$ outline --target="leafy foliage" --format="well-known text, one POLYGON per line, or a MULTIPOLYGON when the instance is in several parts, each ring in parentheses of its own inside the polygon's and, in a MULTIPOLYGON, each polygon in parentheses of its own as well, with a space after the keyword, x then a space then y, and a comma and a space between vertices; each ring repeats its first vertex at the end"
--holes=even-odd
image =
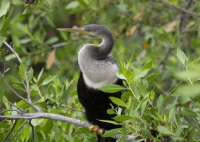
MULTIPOLYGON (((114 35, 115 43, 112 54, 119 63, 120 70, 117 76, 124 80, 124 87, 113 85, 104 86, 100 90, 108 92, 125 91, 121 99, 111 97, 112 102, 118 105, 118 107, 108 109, 107 113, 112 114, 116 114, 112 121, 100 120, 109 123, 118 124, 122 125, 122 128, 113 129, 104 134, 105 137, 113 136, 119 133, 124 134, 117 142, 125 140, 126 135, 130 135, 137 136, 141 139, 151 139, 157 141, 161 139, 176 141, 196 141, 200 134, 200 86, 199 82, 200 74, 200 65, 199 16, 195 16, 189 13, 178 10, 168 5, 164 6, 167 3, 174 6, 183 8, 187 1, 167 0, 163 2, 140 0, 141 1, 121 0, 111 1, 103 0, 99 1, 89 0, 67 0, 63 1, 55 0, 4 0, 0 2, 0 71, 4 73, 6 79, 13 88, 22 95, 26 96, 27 86, 25 80, 25 71, 27 70, 30 83, 31 96, 33 103, 37 105, 44 111, 50 113, 56 113, 86 121, 82 111, 76 111, 83 109, 77 98, 76 87, 79 71, 77 63, 77 53, 79 49, 83 44, 88 43, 99 44, 101 40, 94 37, 61 32, 57 31, 56 28, 65 27, 82 27, 88 24, 94 23, 103 25, 110 29, 114 35), (3 41, 7 41, 19 55, 22 59, 21 65, 17 63, 16 56, 8 50, 3 41)), ((36 119, 31 121, 35 129, 35 141, 67 141, 72 142, 93 141, 97 140, 96 136, 84 128, 62 122, 42 119, 36 119)), ((0 78, 0 111, 5 115, 14 115, 19 113, 14 106, 8 103, 8 100, 28 113, 35 112, 25 102, 14 97, 12 93, 5 85, 0 78), (12 109, 15 111, 2 111, 12 109)), ((31 129, 27 122, 18 134, 18 128, 26 121, 22 120, 18 120, 12 134, 10 135, 9 140, 14 139, 14 141, 31 141, 31 129)), ((0 142, 5 136, 9 131, 14 122, 9 120, 0 123, 0 142)), ((200 13, 200 7, 197 1, 193 1, 188 9, 196 13, 200 13)))

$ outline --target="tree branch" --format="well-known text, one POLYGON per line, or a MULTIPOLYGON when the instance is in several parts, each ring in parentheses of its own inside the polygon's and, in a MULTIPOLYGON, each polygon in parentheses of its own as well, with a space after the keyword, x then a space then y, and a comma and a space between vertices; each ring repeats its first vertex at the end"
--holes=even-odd
POLYGON ((10 51, 11 49, 12 53, 14 53, 20 63, 21 63, 21 60, 17 53, 18 52, 15 52, 13 48, 5 41, 4 40, 4 44, 9 48, 10 51))
POLYGON ((32 142, 34 142, 34 127, 31 122, 32 118, 30 121, 29 119, 29 125, 31 126, 32 138, 32 142))
POLYGON ((174 8, 178 10, 186 13, 191 15, 200 17, 200 14, 198 13, 192 12, 184 8, 171 4, 162 0, 152 0, 154 1, 162 3, 167 6, 173 7, 174 8))
POLYGON ((37 111, 40 112, 42 111, 36 106, 28 101, 16 92, 7 82, 3 76, 3 75, 0 71, 0 76, 8 88, 18 97, 24 101, 29 105, 37 111))
POLYGON ((11 142, 13 141, 13 140, 23 127, 27 122, 29 120, 25 120, 21 125, 11 140, 11 142))
MULTIPOLYGON (((71 118, 64 116, 56 114, 52 114, 39 112, 37 113, 25 113, 21 115, 17 115, 5 116, 0 116, 0 120, 9 120, 26 119, 26 120, 40 118, 55 120, 66 122, 77 125, 83 127, 89 128, 91 125, 90 123, 84 122, 80 120, 72 118, 71 118)), ((126 140, 126 141, 131 142, 135 140, 136 136, 127 135, 126 140)), ((115 136, 112 138, 118 139, 124 135, 121 134, 119 134, 115 136)))
POLYGON ((12 127, 6 136, 3 140, 2 142, 6 142, 6 141, 8 138, 10 134, 11 134, 15 127, 17 122, 17 121, 16 119, 12 127))

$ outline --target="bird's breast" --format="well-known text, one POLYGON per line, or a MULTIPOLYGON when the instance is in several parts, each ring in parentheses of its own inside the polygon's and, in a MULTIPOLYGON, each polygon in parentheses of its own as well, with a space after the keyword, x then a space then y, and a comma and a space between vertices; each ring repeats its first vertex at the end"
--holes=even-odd
POLYGON ((108 84, 112 84, 116 82, 118 79, 116 75, 119 69, 113 57, 108 57, 104 60, 96 60, 92 58, 86 53, 84 53, 84 50, 80 50, 78 54, 78 60, 79 66, 83 74, 84 80, 87 86, 93 88, 97 89, 108 84))

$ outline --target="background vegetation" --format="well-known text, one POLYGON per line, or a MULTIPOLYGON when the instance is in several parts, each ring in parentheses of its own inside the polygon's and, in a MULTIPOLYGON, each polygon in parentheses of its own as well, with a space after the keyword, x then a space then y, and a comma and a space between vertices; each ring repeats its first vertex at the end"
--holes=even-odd
MULTIPOLYGON (((0 72, 5 72, 5 78, 14 89, 26 98, 26 86, 23 72, 26 64, 29 68, 29 78, 31 85, 31 95, 33 103, 45 112, 58 114, 86 121, 84 115, 84 110, 79 102, 77 98, 76 87, 79 71, 77 60, 77 53, 85 43, 100 43, 101 39, 95 37, 62 32, 57 31, 56 28, 71 27, 82 27, 91 23, 103 25, 110 29, 114 35, 115 45, 111 54, 118 62, 120 69, 118 77, 124 79, 126 93, 122 96, 122 100, 118 100, 111 98, 113 102, 118 104, 119 108, 112 108, 107 111, 111 114, 116 113, 117 115, 111 123, 121 123, 124 127, 113 130, 105 134, 105 136, 112 136, 120 132, 125 135, 117 141, 123 142, 127 134, 136 136, 140 139, 148 139, 164 141, 197 141, 200 134, 200 83, 199 85, 200 69, 199 63, 200 57, 200 33, 199 29, 200 21, 200 4, 198 0, 97 0, 5 0, 1 1, 0 18, 0 72), (22 59, 23 63, 19 64, 14 54, 9 51, 3 43, 4 41, 8 42, 12 46, 22 59), (125 114, 121 115, 120 111, 122 106, 126 108, 125 114)), ((52 120, 36 119, 31 122, 35 128, 35 141, 68 141, 72 142, 93 141, 97 137, 86 128, 79 127, 71 124, 52 120)), ((23 101, 15 97, 0 77, 0 112, 14 107, 5 100, 8 100, 28 112, 34 112, 34 110, 23 101)), ((19 120, 9 138, 15 141, 31 141, 31 127, 27 124, 17 133, 19 127, 25 120, 19 120)), ((13 121, 2 121, 0 124, 0 140, 1 142, 11 128, 13 121)), ((104 91, 116 91, 122 89, 116 86, 108 86, 101 89, 104 91)), ((5 111, 3 115, 12 115, 17 114, 17 111, 5 111)))

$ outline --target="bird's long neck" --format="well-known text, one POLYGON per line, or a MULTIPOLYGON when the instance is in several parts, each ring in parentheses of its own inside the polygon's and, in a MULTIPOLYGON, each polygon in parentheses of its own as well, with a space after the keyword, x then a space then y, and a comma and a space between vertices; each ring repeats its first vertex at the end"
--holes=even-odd
POLYGON ((115 59, 107 55, 111 52, 114 42, 111 33, 104 36, 100 35, 98 36, 102 37, 102 43, 99 45, 87 44, 82 47, 78 54, 78 61, 80 68, 83 73, 83 76, 86 84, 90 87, 95 88, 99 88, 105 85, 115 83, 117 80, 116 72, 119 70, 117 65, 115 59))
POLYGON ((101 60, 106 58, 107 55, 111 52, 114 42, 113 38, 111 34, 107 34, 106 36, 102 36, 102 42, 99 46, 98 44, 99 50, 99 51, 96 57, 97 57, 97 60, 101 60))

